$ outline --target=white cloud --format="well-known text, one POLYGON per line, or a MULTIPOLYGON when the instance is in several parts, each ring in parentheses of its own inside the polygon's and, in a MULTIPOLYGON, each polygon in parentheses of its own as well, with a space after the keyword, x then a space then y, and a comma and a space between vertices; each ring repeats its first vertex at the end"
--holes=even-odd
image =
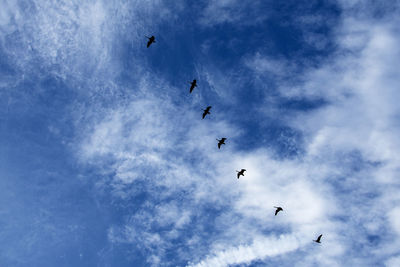
MULTIPOLYGON (((175 120, 171 120, 171 114, 176 114, 175 108, 167 103, 160 105, 157 99, 141 100, 121 109, 110 111, 110 115, 104 116, 104 120, 93 127, 93 131, 83 143, 83 159, 99 164, 99 159, 111 157, 116 163, 111 166, 115 173, 113 185, 116 197, 126 198, 125 187, 135 183, 137 179, 145 180, 152 187, 162 186, 168 189, 164 192, 155 192, 161 199, 186 191, 191 193, 184 197, 185 205, 175 202, 167 202, 139 216, 131 223, 127 222, 129 229, 134 229, 136 223, 163 226, 170 225, 170 230, 157 236, 162 239, 146 238, 147 248, 156 245, 161 252, 169 246, 167 241, 183 235, 177 231, 191 222, 195 210, 206 205, 228 205, 228 210, 217 219, 216 226, 225 228, 225 231, 213 245, 217 257, 213 260, 225 262, 226 254, 218 252, 220 247, 226 247, 226 242, 240 244, 253 243, 258 246, 249 245, 244 248, 239 248, 238 252, 253 251, 250 255, 237 258, 233 261, 250 261, 259 257, 271 256, 281 253, 274 248, 270 239, 265 253, 258 250, 264 242, 258 241, 263 235, 260 231, 264 222, 269 224, 268 231, 273 231, 273 227, 285 227, 296 236, 300 236, 309 243, 319 232, 330 233, 331 238, 337 235, 335 227, 328 218, 336 213, 333 196, 329 188, 322 183, 328 173, 323 167, 293 160, 277 161, 270 157, 267 150, 254 151, 238 155, 232 154, 231 143, 218 152, 215 139, 218 131, 234 138, 236 132, 226 123, 200 120, 195 113, 187 110, 175 120), (274 205, 282 205, 285 210, 282 217, 273 218, 274 205), (244 177, 237 181, 235 170, 245 167, 248 171, 244 177), (187 161, 194 152, 194 165, 187 161), (184 120, 183 116, 187 116, 186 123, 176 123, 184 120)), ((140 232, 134 231, 135 239, 154 234, 153 229, 147 228, 140 232)), ((120 238, 111 237, 114 241, 119 242, 120 238)), ((203 246, 201 240, 194 246, 203 246)), ((285 242, 283 252, 288 246, 295 250, 285 242)), ((231 254, 237 250, 233 245, 231 254)), ((126 235, 133 235, 130 230, 126 235)), ((200 255, 193 255, 196 260, 200 255)), ((194 239, 186 241, 192 243, 194 239)))
MULTIPOLYGON (((371 37, 365 48, 358 56, 339 56, 338 63, 310 72, 308 80, 303 86, 294 92, 295 97, 318 97, 326 99, 331 103, 327 106, 311 114, 301 114, 293 121, 293 125, 306 133, 310 133, 309 153, 314 154, 337 150, 350 151, 355 149, 361 151, 364 159, 374 162, 381 162, 390 169, 396 169, 397 163, 400 156, 396 147, 400 146, 396 137, 399 131, 396 114, 400 111, 397 104, 393 100, 400 96, 395 88, 395 77, 399 74, 395 65, 394 58, 400 58, 399 50, 394 45, 396 38, 389 30, 380 26, 376 26, 369 30, 371 37)), ((397 174, 392 174, 393 179, 397 174)))

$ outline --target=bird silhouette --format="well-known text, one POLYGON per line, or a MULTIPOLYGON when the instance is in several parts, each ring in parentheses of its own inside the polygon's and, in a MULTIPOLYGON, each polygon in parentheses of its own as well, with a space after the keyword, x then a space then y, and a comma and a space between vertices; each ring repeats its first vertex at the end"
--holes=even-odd
POLYGON ((220 140, 216 139, 218 142, 218 147, 220 150, 221 145, 226 143, 225 142, 225 140, 228 138, 221 138, 220 140))
POLYGON ((196 86, 197 88, 197 82, 195 78, 191 83, 190 92, 191 94, 192 92, 193 91, 196 86))
POLYGON ((147 49, 151 44, 156 42, 155 39, 155 37, 154 36, 148 37, 147 36, 145 37, 149 39, 149 41, 147 43, 147 49))
POLYGON ((244 171, 245 173, 246 169, 242 169, 239 171, 235 171, 239 174, 237 174, 237 178, 238 180, 241 175, 244 176, 244 171))
POLYGON ((283 211, 282 207, 278 207, 274 206, 275 209, 276 207, 275 216, 281 211, 283 211))
POLYGON ((321 240, 320 242, 322 235, 323 234, 319 235, 317 239, 316 240, 312 240, 317 243, 321 243, 321 240))
POLYGON ((203 120, 207 114, 212 114, 210 112, 211 106, 209 106, 204 110, 202 111, 204 111, 202 117, 203 120))

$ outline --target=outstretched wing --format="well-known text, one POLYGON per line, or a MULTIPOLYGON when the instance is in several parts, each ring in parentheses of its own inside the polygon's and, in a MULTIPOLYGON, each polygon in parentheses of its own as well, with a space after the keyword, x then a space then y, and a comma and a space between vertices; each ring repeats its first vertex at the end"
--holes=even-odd
POLYGON ((317 241, 318 242, 320 242, 321 238, 322 238, 322 234, 318 236, 317 241))
POLYGON ((218 147, 220 150, 221 144, 221 142, 218 143, 218 147))

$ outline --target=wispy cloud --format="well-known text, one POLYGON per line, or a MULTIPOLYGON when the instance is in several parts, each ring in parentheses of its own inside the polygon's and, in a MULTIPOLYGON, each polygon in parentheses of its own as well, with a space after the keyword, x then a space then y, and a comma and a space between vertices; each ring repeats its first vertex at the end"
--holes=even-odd
POLYGON ((225 0, 221 1, 211 0, 206 2, 206 6, 199 20, 200 23, 205 26, 214 26, 219 24, 228 23, 232 23, 236 25, 251 24, 259 23, 266 19, 268 15, 268 9, 263 8, 261 13, 260 11, 260 7, 263 6, 263 1, 253 1, 250 5, 244 2, 236 0, 225 0))

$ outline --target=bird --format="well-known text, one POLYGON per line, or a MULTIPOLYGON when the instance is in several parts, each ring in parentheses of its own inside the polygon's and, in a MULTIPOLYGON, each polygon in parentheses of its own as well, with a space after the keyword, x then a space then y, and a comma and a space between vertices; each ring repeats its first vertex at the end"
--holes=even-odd
POLYGON ((317 239, 316 240, 312 240, 317 243, 321 243, 321 240, 320 242, 322 235, 323 234, 319 235, 317 239))
POLYGON ((235 171, 238 172, 237 177, 238 180, 240 176, 240 175, 244 176, 244 171, 245 173, 246 169, 242 169, 239 171, 235 171))
POLYGON ((193 91, 196 86, 197 88, 197 82, 195 78, 191 83, 190 92, 191 94, 192 92, 193 91))
POLYGON ((282 207, 278 207, 274 206, 275 209, 276 207, 275 216, 281 211, 283 211, 282 207))
POLYGON ((203 120, 207 114, 212 114, 209 112, 211 108, 211 106, 209 106, 204 110, 202 111, 204 111, 202 117, 203 120))
POLYGON ((226 143, 225 142, 226 139, 228 139, 224 137, 224 138, 219 139, 221 140, 216 139, 218 142, 218 147, 220 150, 221 145, 226 143))
POLYGON ((155 37, 154 36, 148 37, 147 36, 145 37, 149 39, 149 41, 147 43, 147 49, 151 44, 156 42, 155 39, 155 37))

